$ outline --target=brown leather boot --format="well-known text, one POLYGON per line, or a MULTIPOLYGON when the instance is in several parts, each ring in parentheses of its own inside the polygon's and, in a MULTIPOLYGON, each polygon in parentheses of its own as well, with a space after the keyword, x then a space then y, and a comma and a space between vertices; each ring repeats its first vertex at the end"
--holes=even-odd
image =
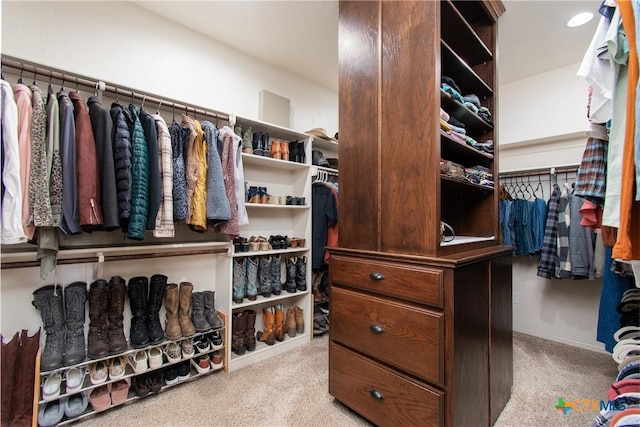
POLYGON ((89 318, 90 320, 88 338, 87 353, 88 358, 100 358, 109 355, 108 329, 107 322, 108 292, 107 283, 105 280, 97 280, 90 284, 89 297, 89 318))
POLYGON ((255 324, 256 312, 253 310, 246 310, 244 311, 246 319, 246 328, 244 338, 244 343, 247 351, 254 351, 256 346, 256 339, 255 324))
POLYGON ((1 404, 0 413, 2 426, 8 426, 13 408, 12 400, 14 389, 17 383, 14 379, 14 375, 20 339, 17 331, 10 341, 5 344, 4 339, 0 336, 1 347, 0 354, 1 378, 1 404))
POLYGON ((178 319, 179 293, 178 284, 172 283, 167 285, 165 296, 165 307, 166 311, 165 332, 166 337, 171 340, 177 340, 182 338, 182 333, 178 319))
POLYGON ((295 337, 296 335, 296 330, 295 309, 291 307, 287 309, 287 312, 285 324, 285 328, 288 336, 291 337, 295 337))
POLYGON ((20 379, 14 383, 14 394, 12 399, 13 411, 12 409, 10 424, 13 426, 32 426, 33 417, 35 369, 36 356, 40 345, 40 331, 39 329, 33 337, 28 337, 28 330, 22 330, 20 339, 21 344, 18 350, 15 371, 15 377, 20 379))
POLYGON ((127 292, 126 283, 122 277, 118 276, 113 276, 109 282, 108 288, 109 300, 107 312, 108 322, 108 330, 107 332, 109 344, 109 355, 117 354, 125 351, 128 347, 125 335, 123 322, 124 318, 123 314, 125 305, 125 296, 127 292))
POLYGON ((294 310, 295 310, 295 315, 296 331, 299 333, 304 333, 304 322, 303 309, 299 307, 296 306, 294 310))
POLYGON ((284 316, 283 307, 280 305, 275 306, 275 316, 274 333, 275 339, 279 342, 283 342, 285 334, 284 333, 284 316))
POLYGON ((194 335, 196 331, 190 317, 191 298, 193 289, 192 283, 188 282, 180 282, 179 299, 178 319, 183 337, 189 337, 194 335))
POLYGON ((267 307, 263 309, 263 315, 264 331, 258 331, 256 337, 258 341, 264 342, 268 345, 272 345, 275 344, 275 333, 274 328, 275 320, 274 313, 271 311, 273 307, 267 307))
POLYGON ((246 330, 247 324, 247 315, 243 312, 237 312, 232 314, 232 350, 235 354, 240 355, 244 354, 246 350, 245 341, 246 330))

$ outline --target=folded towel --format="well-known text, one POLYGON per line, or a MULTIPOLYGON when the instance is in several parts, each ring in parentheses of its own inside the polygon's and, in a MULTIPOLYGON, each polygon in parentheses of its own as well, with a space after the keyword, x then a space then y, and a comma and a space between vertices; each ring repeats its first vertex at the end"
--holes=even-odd
POLYGON ((451 128, 449 124, 445 121, 441 119, 440 122, 441 129, 442 129, 448 132, 449 130, 450 132, 451 128))
POLYGON ((445 83, 443 83, 441 87, 444 91, 450 95, 455 99, 462 103, 463 99, 459 92, 452 88, 452 87, 445 83))
POLYGON ((442 77, 441 75, 441 82, 447 84, 459 93, 461 93, 461 91, 453 79, 447 76, 443 75, 442 77))
POLYGON ((478 107, 472 103, 470 102, 464 102, 463 105, 475 113, 479 112, 478 111, 478 107))
POLYGON ((464 123, 452 116, 451 116, 449 120, 446 121, 451 125, 453 125, 460 128, 466 128, 466 126, 464 123))
POLYGON ((464 102, 468 102, 473 104, 474 105, 478 108, 482 107, 481 106, 479 98, 474 94, 464 95, 463 98, 464 102))
POLYGON ((466 129, 455 126, 450 123, 449 124, 450 130, 451 130, 463 135, 466 135, 466 129))
POLYGON ((450 118, 449 114, 444 110, 441 107, 440 110, 440 119, 445 120, 443 121, 448 122, 450 118))

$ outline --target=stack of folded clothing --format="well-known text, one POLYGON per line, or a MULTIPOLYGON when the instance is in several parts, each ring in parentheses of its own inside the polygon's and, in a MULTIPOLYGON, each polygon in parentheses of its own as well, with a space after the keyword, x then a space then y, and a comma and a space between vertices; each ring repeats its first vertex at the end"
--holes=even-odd
POLYGON ((492 117, 491 112, 485 107, 480 107, 477 113, 477 115, 490 125, 493 126, 492 117))
POLYGON ((489 169, 481 165, 465 168, 465 177, 469 182, 493 188, 494 186, 493 176, 489 169))
POLYGON ((475 94, 461 95, 463 93, 452 78, 444 75, 441 78, 441 89, 448 94, 454 99, 458 101, 471 111, 477 115, 488 124, 493 125, 491 112, 488 108, 481 105, 479 97, 475 94))

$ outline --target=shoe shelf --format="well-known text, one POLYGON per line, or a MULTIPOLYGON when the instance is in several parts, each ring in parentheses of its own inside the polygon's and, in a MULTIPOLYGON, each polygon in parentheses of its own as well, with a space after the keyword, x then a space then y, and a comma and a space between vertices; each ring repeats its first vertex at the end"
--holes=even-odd
POLYGON ((306 163, 302 163, 278 159, 275 159, 270 157, 255 155, 254 154, 242 153, 242 157, 243 165, 252 165, 292 171, 308 169, 310 165, 306 163))
POLYGON ((260 203, 245 203, 246 208, 256 208, 279 209, 310 209, 310 205, 282 205, 278 204, 260 203))
MULTIPOLYGON (((222 334, 224 327, 215 329, 213 328, 204 332, 197 332, 193 335, 189 337, 185 337, 175 340, 170 340, 166 339, 158 344, 153 344, 138 348, 130 348, 123 352, 93 359, 86 359, 83 361, 76 364, 65 366, 52 370, 39 372, 41 377, 45 377, 57 372, 61 373, 71 368, 77 367, 80 368, 101 361, 105 361, 119 357, 126 357, 134 354, 140 351, 147 351, 152 348, 157 347, 162 347, 173 342, 179 342, 187 338, 195 338, 217 331, 222 334)), ((218 310, 218 316, 222 313, 218 310)))
POLYGON ((324 152, 325 151, 334 152, 338 152, 338 142, 318 137, 314 135, 312 140, 312 144, 314 149, 318 149, 324 152))
POLYGON ((235 115, 230 119, 234 124, 238 124, 242 126, 243 131, 250 127, 251 127, 254 132, 260 131, 269 133, 270 137, 292 141, 297 140, 304 141, 308 141, 311 135, 300 132, 274 124, 241 116, 235 115))
POLYGON ((232 310, 250 307, 263 304, 270 304, 275 302, 289 299, 306 295, 310 293, 309 288, 305 291, 298 291, 294 293, 290 293, 283 289, 280 295, 273 295, 269 297, 265 297, 259 294, 257 296, 256 300, 251 301, 246 299, 241 303, 232 303, 232 310))
MULTIPOLYGON (((167 385, 163 376, 163 385, 159 391, 155 392, 150 392, 144 396, 137 396, 132 386, 130 387, 127 398, 125 402, 117 405, 113 405, 104 410, 96 412, 89 405, 86 411, 77 417, 69 419, 64 418, 58 425, 64 425, 79 421, 79 420, 100 414, 112 409, 128 405, 140 399, 153 395, 161 393, 173 387, 193 381, 201 377, 217 372, 223 371, 226 365, 225 363, 220 367, 201 373, 196 370, 192 363, 190 363, 190 375, 187 379, 176 381, 178 382, 167 385)), ((211 351, 195 355, 194 357, 216 351, 214 350, 209 350, 211 351)), ((155 370, 165 368, 171 364, 167 364, 160 367, 155 370)), ((143 373, 135 375, 143 375, 150 371, 150 370, 143 373)))
POLYGON ((308 247, 298 247, 296 248, 278 249, 254 251, 242 252, 236 252, 231 255, 234 257, 249 257, 266 255, 275 254, 279 254, 296 253, 307 252, 311 249, 308 247))
MULTIPOLYGON (((281 342, 276 341, 272 346, 260 341, 256 341, 256 347, 254 351, 246 351, 241 356, 231 352, 231 362, 238 365, 248 362, 247 364, 254 363, 259 360, 263 360, 270 357, 275 353, 276 354, 287 351, 300 344, 303 342, 308 342, 310 339, 310 335, 308 331, 301 333, 297 333, 295 337, 290 337, 285 334, 285 339, 281 342), (255 360, 250 362, 251 358, 255 360)), ((256 324, 256 330, 259 330, 257 326, 256 324)))

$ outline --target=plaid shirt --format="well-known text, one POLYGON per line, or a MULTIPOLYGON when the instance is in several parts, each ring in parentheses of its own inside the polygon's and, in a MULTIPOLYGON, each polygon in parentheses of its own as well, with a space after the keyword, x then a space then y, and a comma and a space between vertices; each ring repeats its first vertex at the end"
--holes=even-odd
POLYGON ((157 114, 153 116, 156 122, 158 142, 160 174, 162 186, 161 201, 157 216, 155 222, 155 228, 152 234, 156 237, 174 237, 175 232, 173 220, 173 158, 171 137, 166 123, 160 115, 157 114))
POLYGON ((556 266, 555 278, 570 278, 572 274, 571 271, 571 265, 569 237, 570 219, 570 207, 571 203, 569 194, 563 192, 559 199, 558 206, 557 246, 558 254, 558 263, 556 266))
POLYGON ((575 185, 575 195, 585 198, 595 203, 600 206, 604 206, 604 200, 606 188, 606 175, 607 141, 591 137, 588 140, 577 175, 575 185))
POLYGON ((555 273, 556 265, 558 264, 557 245, 558 223, 558 203, 560 194, 560 190, 556 183, 547 205, 548 208, 543 241, 540 256, 537 275, 546 278, 552 278, 555 273))

